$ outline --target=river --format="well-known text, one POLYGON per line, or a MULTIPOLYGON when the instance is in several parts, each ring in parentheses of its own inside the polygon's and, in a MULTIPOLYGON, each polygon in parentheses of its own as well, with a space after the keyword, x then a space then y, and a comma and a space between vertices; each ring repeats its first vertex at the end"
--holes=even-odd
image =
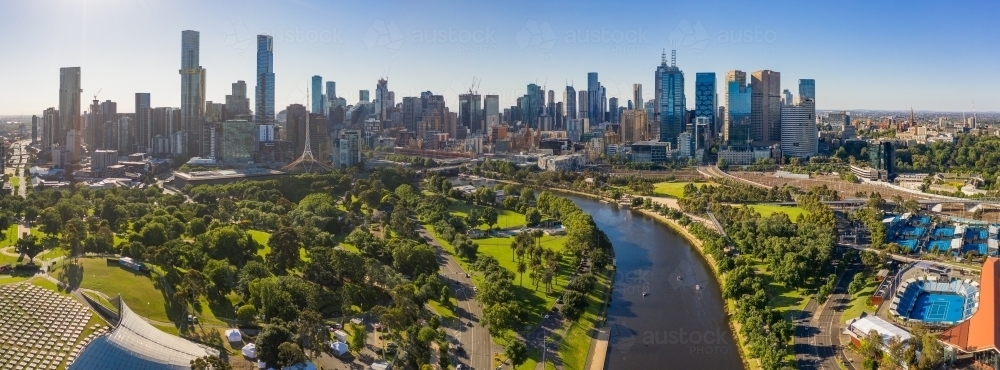
POLYGON ((743 367, 735 340, 726 319, 720 289, 711 269, 695 248, 674 230, 643 214, 588 198, 561 193, 591 215, 599 228, 605 232, 614 246, 617 268, 612 301, 608 311, 608 323, 611 333, 606 369, 739 369, 743 367))

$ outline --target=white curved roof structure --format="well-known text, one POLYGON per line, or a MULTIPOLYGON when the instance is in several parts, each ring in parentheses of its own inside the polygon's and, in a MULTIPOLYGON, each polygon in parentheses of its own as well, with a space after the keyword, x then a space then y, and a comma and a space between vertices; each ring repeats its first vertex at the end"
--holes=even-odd
POLYGON ((81 352, 79 356, 67 369, 74 370, 125 370, 129 369, 142 370, 169 370, 190 369, 190 362, 194 359, 208 355, 219 356, 218 351, 161 331, 148 323, 141 317, 133 313, 119 297, 121 317, 119 324, 107 335, 96 338, 81 352))

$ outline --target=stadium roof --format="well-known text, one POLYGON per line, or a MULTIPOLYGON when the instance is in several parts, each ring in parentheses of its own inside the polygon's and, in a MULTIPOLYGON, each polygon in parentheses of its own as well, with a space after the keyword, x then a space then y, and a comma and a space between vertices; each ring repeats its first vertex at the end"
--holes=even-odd
POLYGON ((997 344, 1000 340, 1000 331, 997 327, 998 319, 998 313, 996 309, 996 301, 1000 292, 997 282, 998 267, 1000 267, 1000 258, 988 257, 984 263, 981 276, 981 290, 978 309, 970 319, 943 332, 939 337, 942 341, 964 352, 969 353, 998 348, 997 344))
POLYGON ((209 355, 218 356, 218 351, 161 331, 148 323, 141 317, 133 313, 119 298, 121 317, 119 324, 109 334, 95 338, 80 354, 68 369, 73 370, 119 370, 133 369, 138 370, 159 370, 190 369, 191 360, 209 355))

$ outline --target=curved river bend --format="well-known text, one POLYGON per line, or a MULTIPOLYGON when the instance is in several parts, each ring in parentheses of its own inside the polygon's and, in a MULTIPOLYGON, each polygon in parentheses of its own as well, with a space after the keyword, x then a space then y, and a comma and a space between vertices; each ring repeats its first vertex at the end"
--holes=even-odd
POLYGON ((743 369, 736 342, 728 325, 719 286, 711 269, 695 248, 672 229, 645 215, 588 198, 560 193, 573 201, 593 218, 598 227, 605 232, 614 246, 617 266, 612 301, 608 311, 608 323, 611 333, 606 369, 743 369))

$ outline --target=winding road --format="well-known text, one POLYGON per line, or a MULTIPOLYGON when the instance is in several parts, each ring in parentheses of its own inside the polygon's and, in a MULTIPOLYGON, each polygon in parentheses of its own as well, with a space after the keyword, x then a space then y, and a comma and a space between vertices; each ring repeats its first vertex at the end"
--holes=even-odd
POLYGON ((457 301, 454 311, 459 318, 459 322, 452 325, 447 332, 465 349, 464 356, 457 356, 459 362, 474 369, 493 369, 492 356, 494 352, 502 352, 502 348, 493 343, 488 332, 480 321, 483 312, 475 298, 475 290, 473 282, 467 273, 457 261, 454 256, 447 252, 422 226, 418 226, 418 234, 438 250, 438 261, 441 267, 439 273, 444 280, 449 283, 457 301))

